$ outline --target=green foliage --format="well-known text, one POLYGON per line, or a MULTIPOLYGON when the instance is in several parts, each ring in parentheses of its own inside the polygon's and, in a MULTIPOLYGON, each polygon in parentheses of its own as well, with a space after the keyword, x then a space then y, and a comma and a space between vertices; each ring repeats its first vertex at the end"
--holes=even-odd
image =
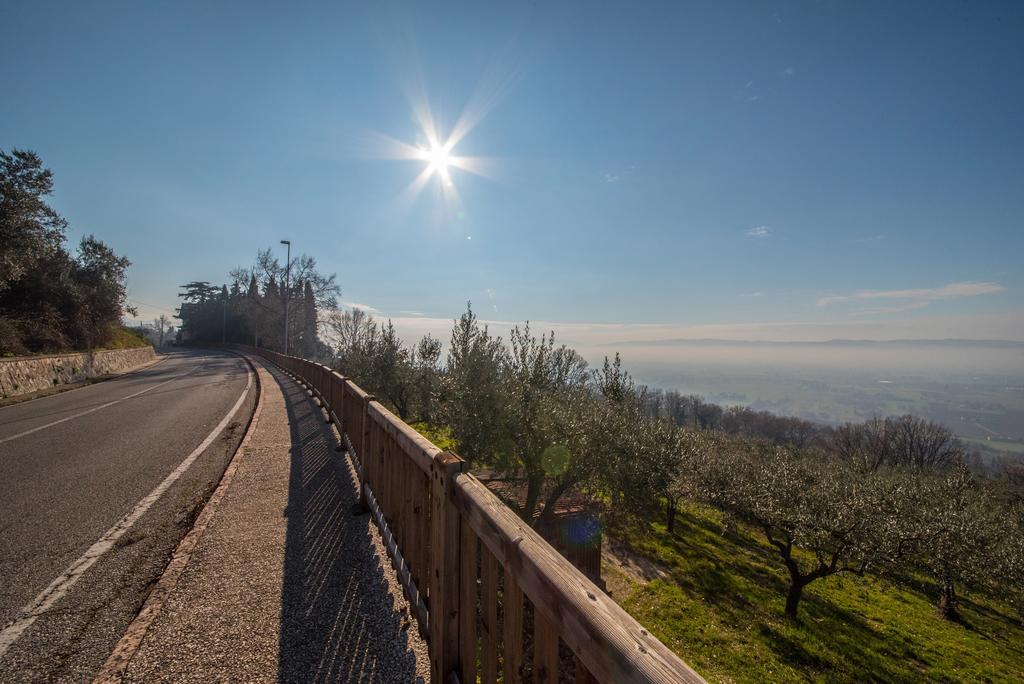
POLYGON ((390 322, 379 325, 362 310, 345 311, 331 317, 338 368, 364 387, 447 448, 457 451, 473 466, 501 470, 525 484, 525 497, 511 503, 529 524, 545 529, 560 499, 569 491, 586 494, 605 508, 606 519, 615 522, 654 520, 663 504, 670 532, 686 501, 704 501, 763 536, 776 570, 788 579, 777 586, 787 616, 796 619, 805 588, 814 593, 840 576, 903 572, 908 568, 939 578, 944 598, 954 597, 956 586, 1011 588, 1021 575, 1021 525, 998 522, 1011 514, 1004 498, 989 496, 987 487, 962 487, 954 494, 947 465, 958 457, 958 443, 942 427, 908 416, 878 422, 886 436, 885 457, 878 461, 855 439, 852 456, 840 450, 846 435, 873 430, 870 425, 829 432, 808 432, 801 421, 771 420, 757 412, 709 412, 702 402, 665 393, 657 401, 667 409, 653 412, 651 392, 635 386, 617 356, 592 372, 572 348, 556 345, 552 334, 533 336, 528 325, 512 329, 508 344, 491 334, 469 306, 453 328, 445 366, 439 366, 440 344, 428 336, 414 347, 403 346, 390 322), (731 431, 772 435, 761 439, 737 438, 700 426, 736 422, 731 431), (677 399, 695 422, 682 427, 670 404, 677 399), (442 433, 429 426, 443 423, 442 433))
POLYGON ((973 474, 963 465, 949 471, 915 479, 915 489, 909 498, 907 527, 914 533, 917 544, 916 562, 936 579, 939 585, 938 605, 945 617, 959 619, 959 602, 955 587, 967 584, 987 588, 994 591, 1021 591, 1021 565, 1024 561, 1024 535, 1020 525, 1019 511, 1005 505, 993 488, 973 474))
POLYGON ((0 290, 6 289, 24 276, 41 260, 59 253, 62 249, 67 222, 42 199, 51 194, 53 187, 52 171, 42 167, 42 160, 32 151, 13 149, 10 154, 0 150, 0 290))
MULTIPOLYGON (((964 625, 937 619, 933 602, 936 587, 927 577, 897 581, 847 575, 823 580, 805 600, 804 619, 797 623, 783 617, 784 590, 789 578, 777 561, 777 552, 758 532, 744 524, 730 525, 722 514, 708 507, 689 505, 680 509, 675 536, 658 523, 612 530, 612 536, 629 542, 637 556, 655 561, 663 576, 652 573, 650 583, 632 582, 628 597, 621 588, 614 597, 641 623, 712 682, 979 681, 1020 681, 1024 676, 1024 627, 1007 605, 977 592, 960 603, 964 625)), ((610 569, 605 573, 617 584, 625 584, 618 570, 610 569)), ((810 562, 812 557, 799 552, 801 562, 810 562)))
POLYGON ((511 439, 504 433, 507 398, 502 384, 501 371, 506 349, 500 337, 492 336, 486 326, 480 323, 470 305, 454 325, 448 351, 444 384, 445 403, 442 414, 443 420, 452 427, 453 435, 459 445, 459 454, 471 464, 507 462, 512 449, 511 439))
POLYGON ((123 312, 127 310, 125 279, 129 261, 92 236, 82 238, 75 255, 66 250, 63 237, 67 222, 45 203, 45 198, 52 190, 52 175, 33 152, 15 150, 10 154, 0 151, 0 355, 92 349, 108 345, 123 312))
POLYGON ((235 268, 230 274, 231 282, 217 287, 206 281, 195 281, 182 285, 183 291, 178 294, 183 300, 177 315, 182 321, 180 333, 181 341, 204 343, 225 341, 253 345, 283 351, 285 336, 285 310, 287 302, 288 340, 289 353, 312 359, 324 358, 329 351, 319 337, 320 315, 336 311, 339 290, 334 275, 321 274, 314 258, 304 254, 293 258, 289 270, 267 249, 258 251, 255 264, 249 268, 235 268))
POLYGON ((439 448, 445 450, 457 451, 457 444, 452 435, 451 429, 446 426, 441 426, 432 424, 426 421, 417 421, 410 424, 415 430, 428 439, 432 443, 439 448))

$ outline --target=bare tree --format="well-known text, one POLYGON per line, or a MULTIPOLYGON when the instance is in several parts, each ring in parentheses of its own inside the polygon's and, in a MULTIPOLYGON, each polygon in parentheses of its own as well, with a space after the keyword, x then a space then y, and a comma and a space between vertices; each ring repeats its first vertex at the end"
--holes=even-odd
POLYGON ((835 429, 829 437, 828 443, 831 451, 847 463, 859 470, 872 472, 876 471, 891 459, 891 448, 886 423, 883 419, 876 417, 860 424, 848 423, 835 429))
POLYGON ((154 319, 154 326, 156 330, 158 339, 158 346, 162 347, 164 344, 165 333, 168 329, 170 322, 170 318, 162 313, 158 318, 154 319))
POLYGON ((909 414, 886 420, 887 428, 891 435, 891 465, 905 465, 918 469, 930 469, 950 467, 960 462, 964 454, 963 445, 949 429, 939 424, 909 414))
POLYGON ((829 450, 848 463, 863 471, 875 471, 883 466, 902 467, 924 470, 947 468, 960 462, 965 454, 963 445, 949 429, 939 424, 908 414, 899 417, 873 418, 861 424, 847 424, 834 430, 828 440, 829 450))

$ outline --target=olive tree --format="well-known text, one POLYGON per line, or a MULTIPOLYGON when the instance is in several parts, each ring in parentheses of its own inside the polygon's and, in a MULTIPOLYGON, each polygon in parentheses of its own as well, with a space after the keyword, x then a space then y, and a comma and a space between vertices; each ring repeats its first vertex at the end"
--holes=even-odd
POLYGON ((937 606, 941 615, 950 620, 959 620, 957 587, 966 585, 1005 588, 1021 577, 1022 552, 1021 529, 1012 509, 989 484, 970 472, 965 466, 959 466, 946 473, 916 478, 909 523, 918 541, 915 560, 932 574, 938 584, 937 606))
POLYGON ((510 346, 502 361, 502 388, 506 398, 503 417, 510 450, 504 455, 507 460, 499 464, 522 471, 526 479, 526 495, 521 514, 525 521, 533 521, 549 469, 546 465, 552 458, 552 449, 566 446, 564 420, 570 413, 558 408, 571 407, 587 381, 587 364, 575 351, 563 345, 556 347, 553 333, 537 337, 532 334, 528 323, 523 327, 516 326, 510 333, 510 346))
POLYGON ((468 304, 467 309, 454 324, 447 356, 443 390, 446 399, 441 410, 443 420, 451 429, 461 456, 471 464, 482 462, 492 463, 509 448, 504 418, 506 399, 502 379, 502 366, 506 352, 501 338, 491 335, 486 325, 482 325, 468 304))
POLYGON ((839 573, 863 574, 871 567, 891 562, 906 552, 908 542, 896 522, 900 491, 899 482, 886 473, 858 474, 814 453, 794 451, 788 448, 736 443, 736 447, 718 453, 708 460, 700 486, 706 500, 760 531, 777 553, 789 576, 784 614, 795 620, 804 589, 813 582, 839 573))
POLYGON ((709 460, 726 448, 728 439, 712 432, 676 429, 670 442, 675 452, 674 456, 668 463, 670 470, 663 492, 667 530, 671 533, 675 533, 675 524, 680 506, 685 500, 696 500, 701 498, 703 479, 707 472, 709 460))
POLYGON ((416 415, 419 419, 430 423, 436 418, 437 405, 440 400, 441 380, 441 373, 439 364, 442 347, 441 341, 427 333, 410 352, 410 361, 412 376, 412 392, 416 415))

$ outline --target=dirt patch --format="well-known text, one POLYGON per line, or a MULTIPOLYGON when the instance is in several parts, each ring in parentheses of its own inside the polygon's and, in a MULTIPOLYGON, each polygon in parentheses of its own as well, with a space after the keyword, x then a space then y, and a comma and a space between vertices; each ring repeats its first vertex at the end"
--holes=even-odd
POLYGON ((645 584, 656 579, 669 577, 670 573, 664 566, 630 549, 626 546, 609 537, 602 552, 602 559, 618 567, 635 581, 645 584))
POLYGON ((669 577, 669 573, 663 566, 617 542, 609 537, 602 550, 602 576, 606 583, 607 593, 621 603, 637 588, 645 585, 652 580, 669 577))

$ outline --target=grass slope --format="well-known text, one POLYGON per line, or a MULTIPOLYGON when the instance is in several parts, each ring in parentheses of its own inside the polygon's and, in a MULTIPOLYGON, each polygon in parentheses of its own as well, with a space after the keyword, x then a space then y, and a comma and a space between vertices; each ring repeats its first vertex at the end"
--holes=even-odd
MULTIPOLYGON (((837 575, 808 585, 800 607, 801 621, 795 625, 782 616, 787 575, 772 549, 747 528, 724 530, 721 517, 716 511, 693 507, 681 513, 675 537, 657 522, 644 529, 613 530, 610 535, 617 540, 628 539, 632 551, 655 562, 665 574, 648 582, 632 580, 614 597, 635 617, 707 679, 720 682, 843 681, 1024 681, 1024 629, 1011 608, 981 596, 961 597, 964 624, 949 623, 938 616, 932 602, 933 588, 928 581, 900 582, 837 575)), ((623 573, 609 566, 617 584, 623 587, 623 573)))
POLYGON ((104 349, 123 349, 149 346, 151 343, 136 331, 122 326, 117 326, 112 329, 109 341, 101 347, 104 349))

